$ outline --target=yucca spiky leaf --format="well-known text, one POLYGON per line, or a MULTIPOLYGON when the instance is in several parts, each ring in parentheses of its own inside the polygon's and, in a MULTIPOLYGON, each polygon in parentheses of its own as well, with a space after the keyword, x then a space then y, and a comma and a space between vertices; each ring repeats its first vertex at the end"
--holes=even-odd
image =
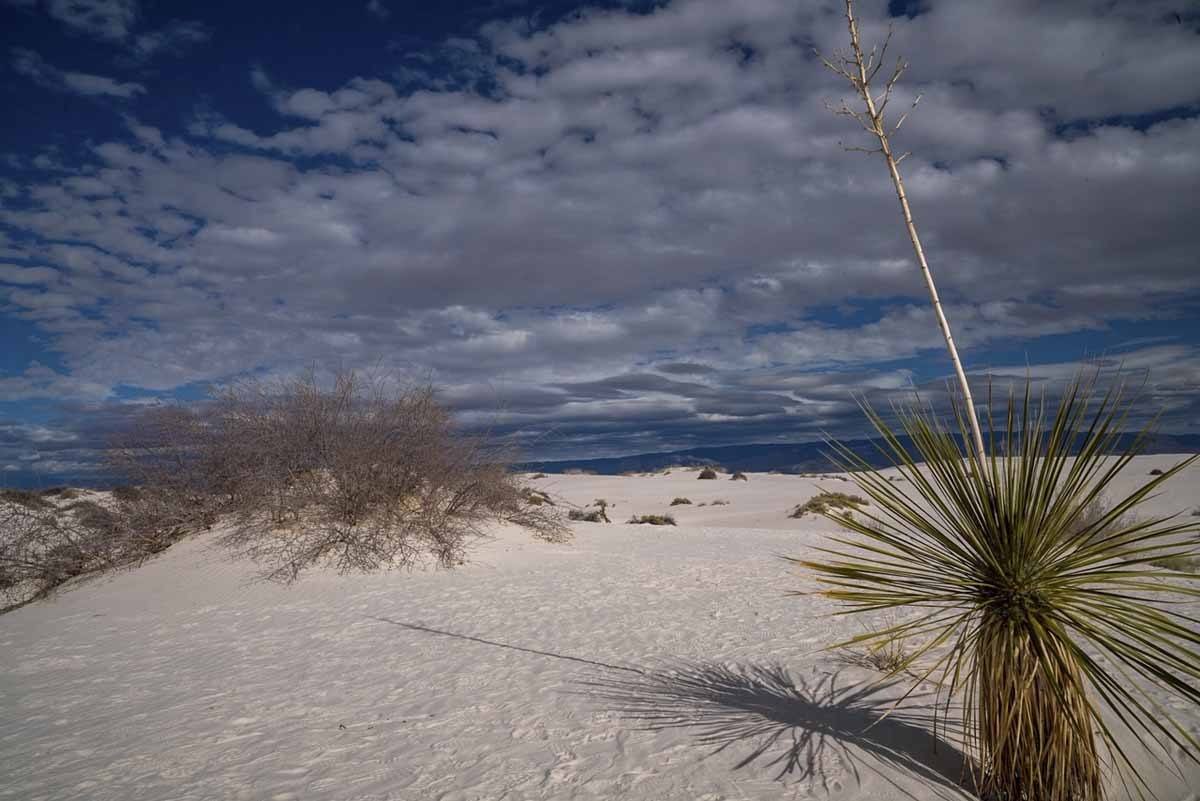
POLYGON ((1012 801, 1097 801, 1105 796, 1105 769, 1116 779, 1149 789, 1117 734, 1122 729, 1196 759, 1200 743, 1161 708, 1150 688, 1200 704, 1200 621, 1182 605, 1200 598, 1197 575, 1155 567, 1155 563, 1196 553, 1197 525, 1170 516, 1134 517, 1133 512, 1197 456, 1149 479, 1098 514, 1091 514, 1138 452, 1150 428, 1130 440, 1123 437, 1124 425, 1137 404, 1118 389, 1098 395, 1091 384, 1075 383, 1050 417, 1029 395, 1010 397, 1002 421, 989 415, 989 455, 983 458, 959 445, 969 436, 961 409, 956 409, 957 437, 925 409, 897 409, 901 431, 912 441, 912 452, 878 413, 863 407, 880 437, 880 450, 908 481, 891 482, 848 448, 832 443, 840 469, 852 471, 873 505, 850 516, 833 512, 825 515, 858 536, 840 536, 816 559, 792 559, 817 574, 826 596, 845 603, 844 613, 906 608, 924 610, 915 619, 852 639, 870 646, 898 636, 922 641, 899 671, 925 661, 921 675, 940 679, 949 697, 961 696, 966 745, 975 757, 979 790, 984 796, 1012 801))

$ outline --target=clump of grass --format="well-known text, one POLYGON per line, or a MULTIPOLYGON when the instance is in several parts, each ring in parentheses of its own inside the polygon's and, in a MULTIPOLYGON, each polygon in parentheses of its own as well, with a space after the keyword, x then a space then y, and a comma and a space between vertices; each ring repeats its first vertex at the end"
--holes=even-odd
POLYGON ((45 497, 58 497, 68 501, 79 497, 79 492, 73 488, 62 486, 57 486, 41 490, 41 495, 45 497))
POLYGON ((568 511, 568 519, 574 521, 579 521, 595 523, 610 522, 603 510, 577 510, 573 509, 568 511))
POLYGON ((834 444, 839 461, 862 470, 857 483, 881 513, 859 520, 835 511, 826 514, 859 536, 858 542, 842 536, 821 561, 793 560, 813 570, 825 586, 824 594, 859 612, 912 608, 922 613, 907 622, 848 640, 843 646, 879 644, 898 637, 920 636, 925 642, 909 657, 934 656, 927 677, 939 672, 947 703, 961 697, 964 732, 980 797, 1013 801, 1099 801, 1105 797, 1107 767, 1146 790, 1151 789, 1125 750, 1122 732, 1193 759, 1200 753, 1200 741, 1167 712, 1177 703, 1200 704, 1200 637, 1176 606, 1199 595, 1198 575, 1153 569, 1196 554, 1183 537, 1200 529, 1173 516, 1136 517, 1135 509, 1199 456, 1184 461, 1145 482, 1089 520, 1089 510, 1133 460, 1149 432, 1125 441, 1121 425, 1136 408, 1118 389, 1097 397, 1085 383, 1071 386, 1053 414, 1031 401, 1031 389, 1009 403, 999 426, 989 414, 991 455, 961 448, 971 437, 964 409, 957 407, 953 434, 926 410, 897 410, 903 432, 912 442, 913 453, 879 415, 867 408, 884 453, 910 482, 901 488, 878 474, 849 448, 834 444), (1152 686, 1164 691, 1173 701, 1147 705, 1145 693, 1152 686))
POLYGON ((670 506, 687 505, 691 505, 692 501, 688 498, 684 497, 676 497, 671 501, 670 506))
POLYGON ((645 524, 659 526, 668 525, 673 526, 677 525, 675 519, 670 515, 661 515, 649 514, 651 515, 633 516, 626 522, 632 524, 645 524))
POLYGON ((706 466, 698 475, 698 479, 703 480, 713 480, 717 478, 717 472, 713 469, 706 466))
POLYGON ((736 472, 731 476, 730 480, 735 481, 748 481, 748 478, 745 473, 741 472, 736 472))
POLYGON ((912 655, 901 638, 885 638, 867 648, 843 649, 839 655, 841 661, 848 664, 873 670, 890 675, 900 673, 910 665, 912 655))
POLYGON ((723 506, 728 505, 731 503, 727 500, 715 500, 710 503, 711 506, 723 506))
POLYGON ((794 518, 802 518, 809 514, 826 515, 832 512, 839 512, 844 511, 848 513, 868 503, 866 499, 860 496, 839 492, 832 492, 824 491, 794 508, 789 517, 794 518))

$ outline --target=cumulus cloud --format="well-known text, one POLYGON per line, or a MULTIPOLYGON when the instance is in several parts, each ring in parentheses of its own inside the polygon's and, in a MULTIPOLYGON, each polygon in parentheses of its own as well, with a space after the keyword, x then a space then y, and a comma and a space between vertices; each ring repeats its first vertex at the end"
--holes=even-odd
MULTIPOLYGON (((803 438, 859 422, 853 391, 897 398, 919 386, 932 393, 941 377, 914 376, 914 361, 939 357, 942 344, 897 218, 893 191, 878 163, 843 150, 854 134, 823 107, 843 89, 812 60, 811 47, 830 50, 845 34, 836 14, 788 1, 676 0, 651 11, 587 10, 549 26, 501 20, 413 59, 406 75, 359 75, 334 88, 289 85, 287 76, 250 72, 269 118, 212 106, 181 134, 130 120, 128 136, 93 145, 88 159, 47 170, 0 210, 0 221, 22 237, 7 243, 0 281, 9 313, 36 326, 63 356, 63 366, 0 379, 8 397, 109 397, 119 384, 160 393, 253 370, 285 371, 307 363, 388 366, 432 375, 467 423, 494 425, 545 454, 803 438)), ((1122 117, 1197 102, 1196 32, 1145 13, 1095 3, 1029 4, 1018 16, 999 3, 937 3, 896 23, 895 47, 915 60, 906 93, 926 96, 900 134, 907 184, 959 342, 975 372, 1026 370, 1022 359, 987 355, 1038 338, 1107 333, 1116 325, 1188 318, 1200 293, 1195 222, 1200 212, 1200 117, 1176 111, 1153 122, 1122 117), (1169 68, 1173 87, 1155 86, 1153 70, 1169 68), (1082 45, 1089 36, 1106 44, 1104 60, 1082 45), (979 42, 990 24, 1004 36, 979 42)), ((1153 372, 1173 363, 1155 392, 1181 426, 1197 417, 1185 394, 1200 384, 1194 341, 1135 350, 1153 372)), ((884 3, 863 6, 872 36, 883 30, 884 3)))

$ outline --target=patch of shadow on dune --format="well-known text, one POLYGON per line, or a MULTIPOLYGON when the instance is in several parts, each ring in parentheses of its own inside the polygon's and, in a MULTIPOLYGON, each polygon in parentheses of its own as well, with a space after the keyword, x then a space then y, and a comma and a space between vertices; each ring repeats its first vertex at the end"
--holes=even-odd
MULTIPOLYGON (((881 768, 895 766, 921 779, 929 790, 958 789, 971 780, 966 758, 956 746, 933 735, 933 716, 903 708, 893 709, 895 681, 867 684, 843 684, 839 672, 819 674, 811 680, 793 678, 782 665, 675 663, 661 669, 643 671, 637 676, 604 672, 584 682, 584 692, 644 730, 688 729, 715 754, 741 743, 751 744, 751 749, 734 767, 739 770, 761 761, 778 772, 775 777, 815 778, 829 789, 828 764, 840 761, 859 783, 859 765, 866 766, 908 796, 881 768)), ((908 702, 931 700, 909 696, 908 702)))

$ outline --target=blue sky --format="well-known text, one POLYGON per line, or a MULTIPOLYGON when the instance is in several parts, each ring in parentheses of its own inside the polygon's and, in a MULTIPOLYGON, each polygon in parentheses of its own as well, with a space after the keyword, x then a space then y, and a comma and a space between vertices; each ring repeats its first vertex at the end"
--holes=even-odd
MULTIPOLYGON (((148 402, 202 399, 207 387, 245 375, 285 376, 313 365, 372 368, 436 382, 463 424, 511 437, 532 458, 583 457, 732 443, 797 441, 863 431, 856 394, 884 403, 920 391, 936 400, 949 370, 881 163, 845 149, 858 135, 824 106, 846 92, 812 57, 843 44, 838 3, 770 0, 579 4, 496 0, 474 3, 140 3, 135 0, 0 0, 0 91, 10 115, 0 140, 0 483, 34 483, 89 474, 107 439, 148 402)), ((898 136, 909 194, 968 367, 976 381, 1030 377, 1054 386, 1093 358, 1148 378, 1147 395, 1167 431, 1200 433, 1200 14, 1185 1, 863 2, 859 6, 868 40, 894 26, 893 49, 912 60, 899 100, 923 99, 898 136)))

